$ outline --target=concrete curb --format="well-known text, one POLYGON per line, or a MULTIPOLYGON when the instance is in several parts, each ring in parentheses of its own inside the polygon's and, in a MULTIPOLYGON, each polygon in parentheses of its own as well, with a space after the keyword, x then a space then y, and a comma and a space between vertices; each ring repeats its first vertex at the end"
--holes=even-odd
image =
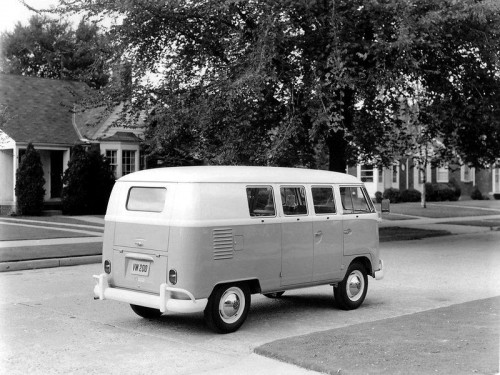
POLYGON ((56 258, 44 259, 30 260, 11 262, 0 262, 0 272, 4 272, 24 270, 46 268, 81 265, 88 264, 101 263, 102 259, 102 255, 94 255, 90 256, 82 256, 74 257, 56 258))

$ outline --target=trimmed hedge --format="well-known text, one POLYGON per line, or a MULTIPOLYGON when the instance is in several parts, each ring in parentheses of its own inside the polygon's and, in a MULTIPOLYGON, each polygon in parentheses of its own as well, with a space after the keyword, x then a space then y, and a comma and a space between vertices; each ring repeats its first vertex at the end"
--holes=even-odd
POLYGON ((399 189, 393 188, 389 188, 384 191, 383 196, 384 199, 389 199, 390 201, 390 203, 397 203, 401 201, 401 198, 399 189))
POLYGON ((43 168, 40 156, 31 143, 29 143, 26 152, 22 158, 19 167, 16 172, 16 181, 15 192, 17 200, 18 213, 22 215, 41 215, 43 207, 45 192, 44 186, 45 182, 43 168))
POLYGON ((453 183, 426 183, 426 201, 430 202, 435 201, 458 201, 460 196, 461 192, 459 188, 455 187, 453 183))
POLYGON ((402 191, 400 195, 401 201, 402 202, 420 202, 422 196, 421 192, 415 189, 407 189, 402 191))

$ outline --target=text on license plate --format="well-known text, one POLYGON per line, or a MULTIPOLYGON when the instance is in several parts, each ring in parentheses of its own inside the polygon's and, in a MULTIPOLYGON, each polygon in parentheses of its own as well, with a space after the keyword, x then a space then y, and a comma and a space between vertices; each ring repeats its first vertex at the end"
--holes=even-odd
POLYGON ((139 275, 143 275, 148 276, 149 273, 150 263, 144 262, 132 262, 131 269, 131 274, 139 275))

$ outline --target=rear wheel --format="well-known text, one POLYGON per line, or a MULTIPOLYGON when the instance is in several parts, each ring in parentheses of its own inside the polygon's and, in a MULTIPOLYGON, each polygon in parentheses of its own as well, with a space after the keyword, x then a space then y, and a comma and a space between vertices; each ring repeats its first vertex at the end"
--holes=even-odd
POLYGON ((163 313, 158 309, 151 308, 132 304, 130 306, 135 313, 140 316, 147 319, 154 319, 160 317, 163 313))
POLYGON ((266 293, 263 295, 269 298, 274 298, 272 299, 280 298, 284 293, 284 291, 279 291, 281 292, 266 293))
POLYGON ((352 310, 358 308, 363 302, 366 296, 368 285, 368 277, 365 268, 362 264, 354 262, 350 265, 343 280, 334 288, 334 297, 339 307, 344 310, 352 310))
POLYGON ((220 285, 216 287, 209 298, 204 314, 207 324, 210 328, 219 333, 230 333, 239 329, 246 319, 250 305, 250 292, 249 287, 245 284, 228 284, 226 285, 220 285))

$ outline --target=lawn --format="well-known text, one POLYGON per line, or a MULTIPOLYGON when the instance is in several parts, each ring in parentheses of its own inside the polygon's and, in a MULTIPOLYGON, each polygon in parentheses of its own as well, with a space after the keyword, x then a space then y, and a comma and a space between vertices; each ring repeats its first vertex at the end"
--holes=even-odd
MULTIPOLYGON (((407 219, 408 217, 397 215, 407 215, 420 217, 435 218, 461 217, 468 216, 500 215, 500 201, 461 201, 459 202, 435 202, 427 203, 427 208, 422 208, 419 202, 413 203, 403 203, 391 204, 390 209, 391 210, 390 214, 384 213, 382 218, 389 220, 407 219)), ((376 208, 380 211, 380 205, 376 208)))

